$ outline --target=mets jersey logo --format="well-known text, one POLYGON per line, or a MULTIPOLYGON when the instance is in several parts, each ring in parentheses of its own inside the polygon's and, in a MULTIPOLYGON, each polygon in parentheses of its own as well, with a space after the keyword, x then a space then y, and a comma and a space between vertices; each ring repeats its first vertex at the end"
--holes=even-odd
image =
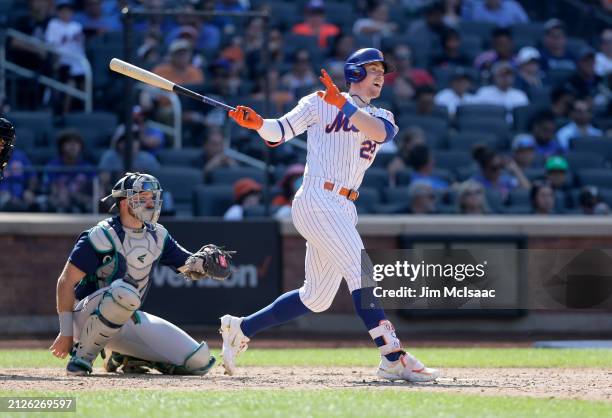
POLYGON ((337 116, 331 124, 326 125, 325 130, 326 133, 339 132, 341 129, 346 132, 352 131, 353 132, 359 132, 359 129, 353 125, 349 125, 349 118, 345 117, 344 112, 338 112, 337 116))

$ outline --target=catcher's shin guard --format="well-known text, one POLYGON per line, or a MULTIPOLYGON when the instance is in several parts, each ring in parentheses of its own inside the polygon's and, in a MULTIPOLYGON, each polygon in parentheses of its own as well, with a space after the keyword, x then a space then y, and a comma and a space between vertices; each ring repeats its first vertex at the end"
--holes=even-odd
POLYGON ((137 289, 122 280, 116 280, 104 294, 97 308, 92 315, 88 317, 81 332, 80 339, 75 351, 75 356, 87 362, 91 365, 97 356, 106 345, 118 332, 140 306, 140 296, 137 289))
POLYGON ((216 361, 214 357, 210 355, 210 350, 205 342, 201 342, 199 346, 188 356, 183 364, 178 366, 165 363, 155 363, 154 368, 164 374, 177 375, 206 375, 214 365, 216 361))

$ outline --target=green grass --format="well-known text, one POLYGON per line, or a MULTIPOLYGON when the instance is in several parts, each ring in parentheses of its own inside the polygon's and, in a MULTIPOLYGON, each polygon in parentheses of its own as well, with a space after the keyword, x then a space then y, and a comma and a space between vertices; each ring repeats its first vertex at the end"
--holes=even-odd
MULTIPOLYGON (((612 403, 568 400, 468 395, 403 391, 399 393, 389 389, 379 390, 289 390, 267 391, 260 390, 234 391, 135 391, 93 392, 77 393, 77 413, 46 413, 51 418, 83 416, 92 417, 128 417, 138 416, 150 418, 165 417, 336 417, 490 417, 596 417, 612 416, 612 403)), ((19 392, 18 396, 75 396, 75 393, 57 392, 19 392)), ((44 416, 40 413, 23 413, 10 416, 27 418, 44 416)), ((0 396, 17 395, 16 392, 0 391, 0 396)))
MULTIPOLYGON (((439 367, 545 367, 553 368, 562 367, 568 368, 591 367, 612 367, 612 353, 608 350, 541 349, 527 348, 418 348, 410 351, 428 365, 439 367)), ((375 367, 378 362, 378 352, 373 348, 344 348, 340 349, 250 349, 240 357, 240 366, 360 366, 375 367)), ((0 368, 15 367, 64 367, 67 361, 57 359, 45 350, 0 350, 0 368)))

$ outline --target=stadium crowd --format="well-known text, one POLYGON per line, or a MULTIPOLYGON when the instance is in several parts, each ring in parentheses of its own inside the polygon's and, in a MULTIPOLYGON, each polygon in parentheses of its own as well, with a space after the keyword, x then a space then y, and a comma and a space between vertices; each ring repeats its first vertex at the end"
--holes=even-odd
MULTIPOLYGON (((76 56, 88 57, 94 71, 94 113, 84 113, 81 102, 28 79, 9 77, 1 113, 17 125, 16 149, 0 185, 0 211, 92 212, 94 191, 104 194, 125 167, 124 80, 108 72, 108 62, 112 56, 123 57, 123 24, 120 11, 124 6, 156 10, 179 7, 187 13, 174 19, 158 16, 134 21, 135 63, 180 84, 232 104, 245 104, 263 113, 267 76, 271 102, 267 117, 284 114, 303 96, 321 87, 316 74, 325 67, 339 87, 345 87, 343 67, 346 56, 359 47, 378 47, 396 71, 386 76, 384 92, 375 104, 393 111, 400 131, 395 141, 384 145, 367 173, 356 204, 360 213, 397 214, 609 214, 612 196, 612 27, 604 28, 591 38, 572 37, 563 19, 533 20, 528 0, 390 0, 332 1, 197 0, 187 1, 141 0, 28 0, 26 9, 15 4, 8 14, 8 26, 58 48, 59 56, 8 37, 7 60, 81 88, 85 72, 76 56), (190 11, 240 11, 269 10, 268 36, 263 18, 196 17, 190 11), (263 50, 269 51, 269 61, 264 67, 263 50)), ((264 171, 244 164, 227 153, 227 147, 263 161, 266 145, 249 131, 229 126, 224 112, 182 98, 182 148, 173 147, 175 139, 153 122, 172 125, 175 109, 168 98, 147 90, 137 90, 133 110, 133 169, 158 175, 165 188, 165 214, 220 216, 233 220, 262 214, 264 171)), ((291 198, 299 186, 305 163, 304 149, 289 143, 272 151, 272 204, 277 217, 289 217, 291 198)), ((609 7, 609 2, 592 2, 594 8, 609 7)))

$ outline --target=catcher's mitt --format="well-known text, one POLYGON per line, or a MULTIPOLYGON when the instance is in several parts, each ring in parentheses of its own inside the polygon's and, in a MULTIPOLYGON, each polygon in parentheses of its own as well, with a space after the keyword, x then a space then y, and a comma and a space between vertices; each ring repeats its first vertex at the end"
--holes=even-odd
POLYGON ((210 278, 221 281, 227 279, 231 273, 230 268, 230 261, 235 251, 227 251, 213 244, 207 244, 187 259, 185 265, 179 269, 183 276, 189 280, 199 280, 205 278, 210 278))

